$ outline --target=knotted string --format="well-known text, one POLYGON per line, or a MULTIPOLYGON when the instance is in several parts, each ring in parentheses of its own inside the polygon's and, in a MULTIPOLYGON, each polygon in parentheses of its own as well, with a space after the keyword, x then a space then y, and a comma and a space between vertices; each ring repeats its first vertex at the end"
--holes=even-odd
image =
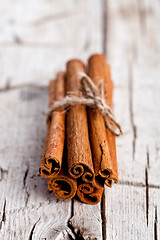
POLYGON ((88 107, 94 108, 99 110, 99 111, 102 115, 104 119, 106 127, 116 136, 118 136, 122 134, 122 130, 120 125, 119 124, 116 120, 114 115, 111 109, 107 104, 104 97, 104 88, 103 81, 99 81, 99 87, 100 93, 90 77, 86 74, 82 72, 80 72, 77 74, 80 78, 80 93, 83 95, 79 97, 77 95, 76 97, 74 92, 70 92, 64 97, 62 101, 55 101, 51 107, 49 108, 47 116, 47 120, 51 118, 53 112, 54 112, 59 109, 64 109, 66 110, 75 105, 84 105, 88 107))

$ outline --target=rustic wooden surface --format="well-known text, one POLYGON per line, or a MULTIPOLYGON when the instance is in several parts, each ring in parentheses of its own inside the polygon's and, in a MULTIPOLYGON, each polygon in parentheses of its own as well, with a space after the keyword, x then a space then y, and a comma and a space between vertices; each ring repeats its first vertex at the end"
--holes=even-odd
POLYGON ((0 120, 1 134, 0 161, 0 239, 30 239, 89 239, 108 240, 141 239, 156 240, 160 239, 160 126, 159 122, 160 116, 159 104, 160 100, 160 70, 159 54, 160 50, 160 2, 156 0, 118 0, 81 0, 76 1, 68 0, 50 0, 22 1, 2 0, 0 4, 0 108, 1 115, 0 120), (39 177, 38 170, 46 134, 45 115, 48 103, 48 91, 47 87, 49 79, 53 77, 58 70, 63 70, 68 59, 79 56, 85 62, 89 55, 99 52, 105 53, 112 68, 112 77, 115 85, 114 98, 114 106, 116 115, 123 128, 124 135, 117 139, 117 148, 120 183, 106 190, 101 203, 94 206, 85 205, 76 200, 64 202, 56 199, 54 195, 48 193, 46 180, 39 177))

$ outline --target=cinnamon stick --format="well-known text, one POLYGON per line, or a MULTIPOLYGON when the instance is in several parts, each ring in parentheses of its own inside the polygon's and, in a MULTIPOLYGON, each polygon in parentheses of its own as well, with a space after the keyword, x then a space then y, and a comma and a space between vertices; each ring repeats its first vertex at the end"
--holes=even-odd
POLYGON ((107 178, 106 180, 105 178, 105 182, 104 182, 106 186, 111 188, 112 186, 112 180, 107 178))
MULTIPOLYGON (((112 160, 113 166, 114 171, 111 173, 108 179, 108 182, 110 179, 110 181, 114 180, 115 183, 118 183, 118 170, 117 163, 116 146, 116 140, 114 135, 107 129, 106 130, 107 138, 109 146, 110 155, 112 160)), ((113 88, 114 86, 111 78, 110 67, 108 63, 107 62, 105 66, 104 77, 104 89, 105 99, 108 105, 112 108, 113 108, 112 96, 113 94, 113 88)), ((107 182, 104 183, 107 185, 107 182)), ((112 124, 112 122, 109 123, 112 124)))
MULTIPOLYGON (((109 146, 106 134, 106 128, 105 123, 103 117, 99 112, 97 109, 88 108, 88 116, 89 126, 90 138, 92 153, 93 158, 95 175, 97 176, 99 175, 104 178, 108 178, 110 175, 114 170, 112 160, 110 155, 109 146)), ((90 76, 97 88, 99 83, 104 77, 105 58, 104 55, 101 55, 97 54, 90 57, 88 63, 88 75, 90 76)))
MULTIPOLYGON (((48 121, 47 124, 47 132, 44 148, 42 157, 39 170, 41 176, 45 178, 49 178, 48 177, 51 173, 51 171, 52 167, 50 162, 46 162, 45 155, 48 143, 49 132, 50 130, 51 121, 48 121)), ((51 80, 49 84, 49 102, 48 106, 51 107, 53 103, 54 99, 54 93, 55 85, 55 81, 53 80, 51 80)))
MULTIPOLYGON (((82 176, 83 181, 88 182, 92 182, 94 175, 94 171, 93 167, 91 151, 90 147, 88 130, 87 115, 85 106, 80 105, 76 105, 71 107, 67 114, 66 121, 67 142, 68 162, 68 169, 71 176, 75 178, 78 178, 82 176)), ((77 72, 84 72, 84 64, 79 60, 70 60, 67 64, 66 79, 66 92, 74 92, 76 96, 80 96, 79 90, 80 84, 80 79, 77 72)))
POLYGON ((60 172, 56 175, 55 175, 48 179, 48 188, 51 192, 53 190, 57 198, 61 199, 62 200, 68 200, 74 197, 77 191, 77 179, 71 177, 69 173, 68 172, 67 155, 66 142, 65 142, 63 155, 62 164, 60 172))
POLYGON ((104 188, 99 188, 99 189, 94 187, 92 184, 88 183, 83 183, 79 185, 77 189, 77 195, 82 202, 89 204, 96 204, 101 201, 102 196, 104 188))
POLYGON ((64 171, 60 171, 60 173, 52 178, 51 177, 48 181, 48 188, 51 192, 53 190, 57 198, 61 199, 62 200, 67 200, 71 199, 75 196, 77 189, 77 180, 71 177, 67 172, 65 173, 64 171))
MULTIPOLYGON (((40 173, 42 177, 46 177, 48 178, 52 177, 57 174, 58 174, 61 168, 62 162, 65 134, 65 115, 64 111, 61 109, 53 113, 51 118, 48 124, 49 125, 49 129, 47 135, 47 141, 45 145, 45 152, 42 158, 43 160, 40 169, 40 173), (45 166, 49 166, 48 167, 47 171, 45 166)), ((54 85, 55 91, 54 101, 61 101, 64 97, 64 91, 65 93, 64 86, 64 73, 60 71, 57 75, 54 85)), ((54 102, 50 100, 50 107, 53 103, 54 102)))

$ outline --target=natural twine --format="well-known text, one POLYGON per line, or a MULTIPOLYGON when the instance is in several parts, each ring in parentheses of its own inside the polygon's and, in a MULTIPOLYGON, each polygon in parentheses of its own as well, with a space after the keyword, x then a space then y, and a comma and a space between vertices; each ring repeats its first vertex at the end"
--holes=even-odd
POLYGON ((53 112, 54 112, 59 109, 64 109, 67 111, 71 106, 78 105, 85 105, 85 106, 98 109, 99 111, 102 115, 104 119, 106 127, 116 136, 118 136, 122 134, 122 130, 120 125, 116 120, 114 115, 111 109, 107 104, 105 101, 104 96, 104 88, 103 81, 99 81, 99 87, 100 93, 99 93, 97 88, 91 79, 88 75, 82 72, 77 73, 77 74, 80 78, 80 93, 82 93, 82 97, 75 96, 75 92, 70 92, 64 97, 62 101, 55 101, 53 105, 49 108, 47 115, 47 120, 51 118, 53 112), (112 126, 111 124, 110 122, 112 122, 112 126))

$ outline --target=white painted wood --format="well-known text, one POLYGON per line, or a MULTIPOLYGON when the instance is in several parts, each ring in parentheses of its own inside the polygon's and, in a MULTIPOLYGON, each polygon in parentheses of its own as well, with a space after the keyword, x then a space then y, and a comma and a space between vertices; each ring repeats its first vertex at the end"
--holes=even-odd
POLYGON ((0 160, 0 239, 74 239, 80 234, 85 239, 154 239, 160 239, 160 177, 159 172, 160 144, 160 129, 159 124, 160 112, 158 107, 159 99, 159 53, 160 46, 159 21, 160 4, 158 0, 153 1, 149 0, 138 1, 134 0, 107 0, 105 9, 104 1, 90 0, 84 1, 58 0, 48 1, 44 0, 23 2, 19 0, 6 0, 1 2, 0 9, 1 20, 0 25, 0 108, 1 115, 0 122, 1 133, 0 160), (85 61, 90 54, 102 51, 107 48, 107 58, 111 66, 113 80, 115 84, 114 99, 114 105, 117 118, 123 127, 124 135, 117 139, 117 149, 120 183, 111 189, 106 188, 103 204, 94 206, 89 206, 81 203, 76 200, 65 202, 57 200, 54 195, 48 193, 46 180, 38 177, 38 169, 43 149, 46 131, 45 120, 45 113, 48 103, 48 94, 47 90, 48 80, 54 77, 56 72, 65 68, 65 62, 71 58, 78 57, 85 61), (106 25, 103 26, 104 15, 106 11, 106 25), (106 39, 106 45, 102 44, 106 39))
POLYGON ((39 177, 38 172, 46 134, 45 115, 48 103, 48 97, 47 86, 50 79, 54 77, 56 72, 60 70, 64 70, 66 61, 72 58, 78 57, 85 61, 91 53, 102 51, 102 9, 101 3, 95 0, 79 1, 74 2, 70 0, 64 1, 29 1, 25 3, 19 0, 14 1, 14 7, 11 0, 7 0, 2 3, 0 7, 1 21, 0 26, 1 30, 0 35, 0 63, 1 67, 0 72, 0 109, 2 116, 0 119, 0 126, 3 130, 1 136, 0 152, 2 161, 0 161, 1 172, 0 191, 0 239, 75 239, 78 234, 73 230, 69 222, 70 218, 84 235, 85 239, 102 239, 102 225, 100 211, 100 205, 92 207, 87 205, 83 205, 77 201, 73 204, 73 213, 71 210, 71 201, 63 202, 56 199, 54 195, 48 193, 46 180, 39 177), (87 212, 88 216, 84 213, 87 212))
MULTIPOLYGON (((127 186, 121 185, 117 185, 110 189, 106 189, 106 226, 106 239, 112 239, 116 240, 121 239, 147 239, 147 226, 145 212, 146 214, 145 207, 145 201, 144 203, 145 195, 145 189, 142 187, 127 186)), ((152 239, 154 238, 149 238, 152 239)))
POLYGON ((68 223, 71 212, 71 201, 65 202, 57 200, 53 193, 49 194, 47 187, 47 181, 39 176, 38 170, 43 148, 46 130, 44 109, 48 104, 48 92, 46 88, 42 89, 32 88, 21 88, 21 89, 9 91, 8 93, 0 93, 1 109, 2 114, 0 124, 3 130, 1 137, 1 159, 1 173, 0 190, 1 194, 0 207, 1 211, 0 218, 0 239, 41 239, 45 238, 50 239, 58 239, 64 230, 68 228, 68 223))
MULTIPOLYGON (((99 38, 102 36, 98 34, 95 36, 92 31, 95 27, 99 27, 100 21, 99 17, 99 6, 100 4, 96 1, 86 0, 88 1, 81 0, 83 1, 62 0, 61 2, 56 0, 50 1, 41 0, 39 1, 35 1, 29 0, 25 3, 19 0, 14 1, 14 7, 11 0, 3 1, 0 7, 1 21, 0 25, 1 31, 0 42, 5 43, 24 42, 30 44, 36 43, 36 45, 43 44, 54 46, 56 45, 64 49, 64 40, 66 48, 74 43, 74 47, 78 46, 79 50, 87 41, 94 39, 91 44, 95 44, 95 40, 98 44, 100 43, 99 38), (92 23, 96 25, 92 27, 92 23), (97 13, 98 13, 96 19, 95 17, 97 13)), ((98 33, 102 29, 97 29, 98 33)))
POLYGON ((111 65, 112 77, 114 81, 115 85, 114 100, 114 107, 115 113, 122 126, 123 132, 124 132, 123 136, 117 139, 117 144, 118 148, 117 151, 119 166, 119 176, 120 180, 125 181, 137 181, 145 184, 144 170, 146 162, 146 154, 141 155, 143 160, 138 161, 138 169, 137 164, 135 157, 134 142, 135 142, 133 120, 133 112, 131 104, 133 100, 132 92, 131 92, 133 73, 132 74, 133 60, 133 46, 132 42, 136 42, 135 37, 137 36, 138 26, 138 11, 136 7, 136 1, 132 1, 119 1, 117 4, 117 1, 108 1, 108 11, 107 44, 107 55, 108 60, 111 65))
POLYGON ((71 230, 68 224, 70 219, 73 225, 81 232, 85 239, 102 239, 102 225, 100 209, 100 204, 93 206, 83 204, 78 201, 73 202, 74 206, 73 211, 74 216, 72 218, 71 205, 71 201, 64 202, 57 199, 54 195, 48 193, 46 179, 42 179, 38 173, 39 166, 43 149, 46 131, 45 116, 45 110, 48 104, 48 88, 20 87, 22 88, 10 90, 7 92, 1 92, 0 96, 2 116, 0 120, 0 125, 4 130, 1 136, 2 143, 0 147, 1 157, 1 173, 0 190, 1 194, 0 199, 0 239, 16 239, 63 239, 67 239, 70 235, 74 240, 79 232, 71 230))
POLYGON ((136 186, 114 185, 113 189, 106 189, 106 203, 105 207, 106 227, 106 239, 115 239, 113 240, 120 239, 159 239, 160 233, 159 228, 160 230, 159 219, 160 214, 159 209, 160 205, 159 201, 160 195, 160 191, 157 189, 153 189, 153 188, 149 190, 149 198, 148 221, 148 226, 147 223, 147 216, 146 203, 144 199, 146 199, 146 187, 136 186))
POLYGON ((84 0, 75 2, 71 0, 63 1, 33 1, 29 0, 25 5, 22 1, 18 0, 14 3, 14 8, 11 0, 7 0, 0 7, 1 18, 0 29, 2 29, 0 35, 0 63, 1 67, 0 72, 0 88, 5 87, 6 83, 9 82, 11 86, 24 83, 22 84, 33 82, 40 85, 48 85, 48 79, 53 78, 53 77, 57 71, 66 69, 65 68, 66 61, 72 58, 80 58, 85 61, 91 53, 102 51, 102 42, 101 3, 96 0, 84 0))
POLYGON ((153 239, 159 239, 160 237, 160 200, 159 202, 160 196, 160 189, 153 188, 149 188, 149 201, 148 218, 148 225, 149 231, 148 229, 149 235, 149 239, 151 239, 151 234, 152 232, 154 236, 153 239))
POLYGON ((159 239, 160 233, 159 223, 160 209, 159 203, 160 191, 159 158, 160 127, 159 123, 160 113, 158 106, 160 99, 159 91, 160 65, 159 59, 160 45, 159 37, 160 39, 159 18, 160 6, 159 1, 151 2, 153 1, 126 1, 122 0, 118 1, 112 0, 107 0, 107 39, 106 43, 108 60, 112 67, 112 74, 115 85, 114 100, 115 112, 121 124, 124 131, 124 135, 117 139, 117 149, 120 183, 116 186, 114 185, 112 189, 106 189, 105 196, 106 239, 159 239))
MULTIPOLYGON (((158 1, 154 4, 150 1, 143 1, 140 6, 136 0, 129 1, 125 1, 108 1, 107 40, 107 52, 108 60, 112 67, 112 74, 115 85, 114 102, 115 108, 115 112, 124 130, 124 134, 121 138, 117 138, 118 149, 119 169, 120 179, 123 181, 137 181, 141 183, 145 183, 145 178, 144 174, 147 163, 147 152, 152 151, 152 157, 153 165, 150 161, 150 167, 156 168, 154 162, 156 151, 159 151, 158 143, 160 139, 158 120, 160 116, 160 112, 157 108, 157 104, 159 100, 159 83, 158 81, 160 74, 158 70, 159 64, 158 58, 159 60, 158 50, 160 49, 159 38, 160 38, 156 31, 158 28, 159 16, 157 13, 157 8, 160 7, 158 1), (151 22, 154 26, 151 36, 151 22), (157 55, 155 52, 155 47, 157 50, 157 55), (146 19, 141 20, 142 17, 146 19), (153 32, 154 28, 155 30, 154 35, 153 32)), ((155 173, 155 178, 152 184, 156 184, 157 181, 160 181, 160 179, 155 173)), ((149 178, 154 177, 153 171, 149 178)), ((157 161, 156 167, 158 168, 159 164, 157 161)))
POLYGON ((112 189, 106 189, 106 204, 105 208, 106 218, 106 239, 159 239, 160 234, 160 230, 159 219, 160 213, 159 209, 160 205, 159 198, 160 200, 160 193, 159 189, 151 188, 149 190, 149 198, 148 221, 148 226, 147 223, 147 217, 146 200, 145 202, 146 196, 146 187, 136 186, 115 185, 112 189))
POLYGON ((101 208, 100 203, 95 205, 87 205, 83 203, 81 203, 77 200, 74 200, 74 214, 72 218, 70 219, 70 223, 73 228, 75 233, 80 236, 84 238, 83 239, 87 240, 92 239, 98 239, 96 240, 102 239, 102 227, 101 208))

